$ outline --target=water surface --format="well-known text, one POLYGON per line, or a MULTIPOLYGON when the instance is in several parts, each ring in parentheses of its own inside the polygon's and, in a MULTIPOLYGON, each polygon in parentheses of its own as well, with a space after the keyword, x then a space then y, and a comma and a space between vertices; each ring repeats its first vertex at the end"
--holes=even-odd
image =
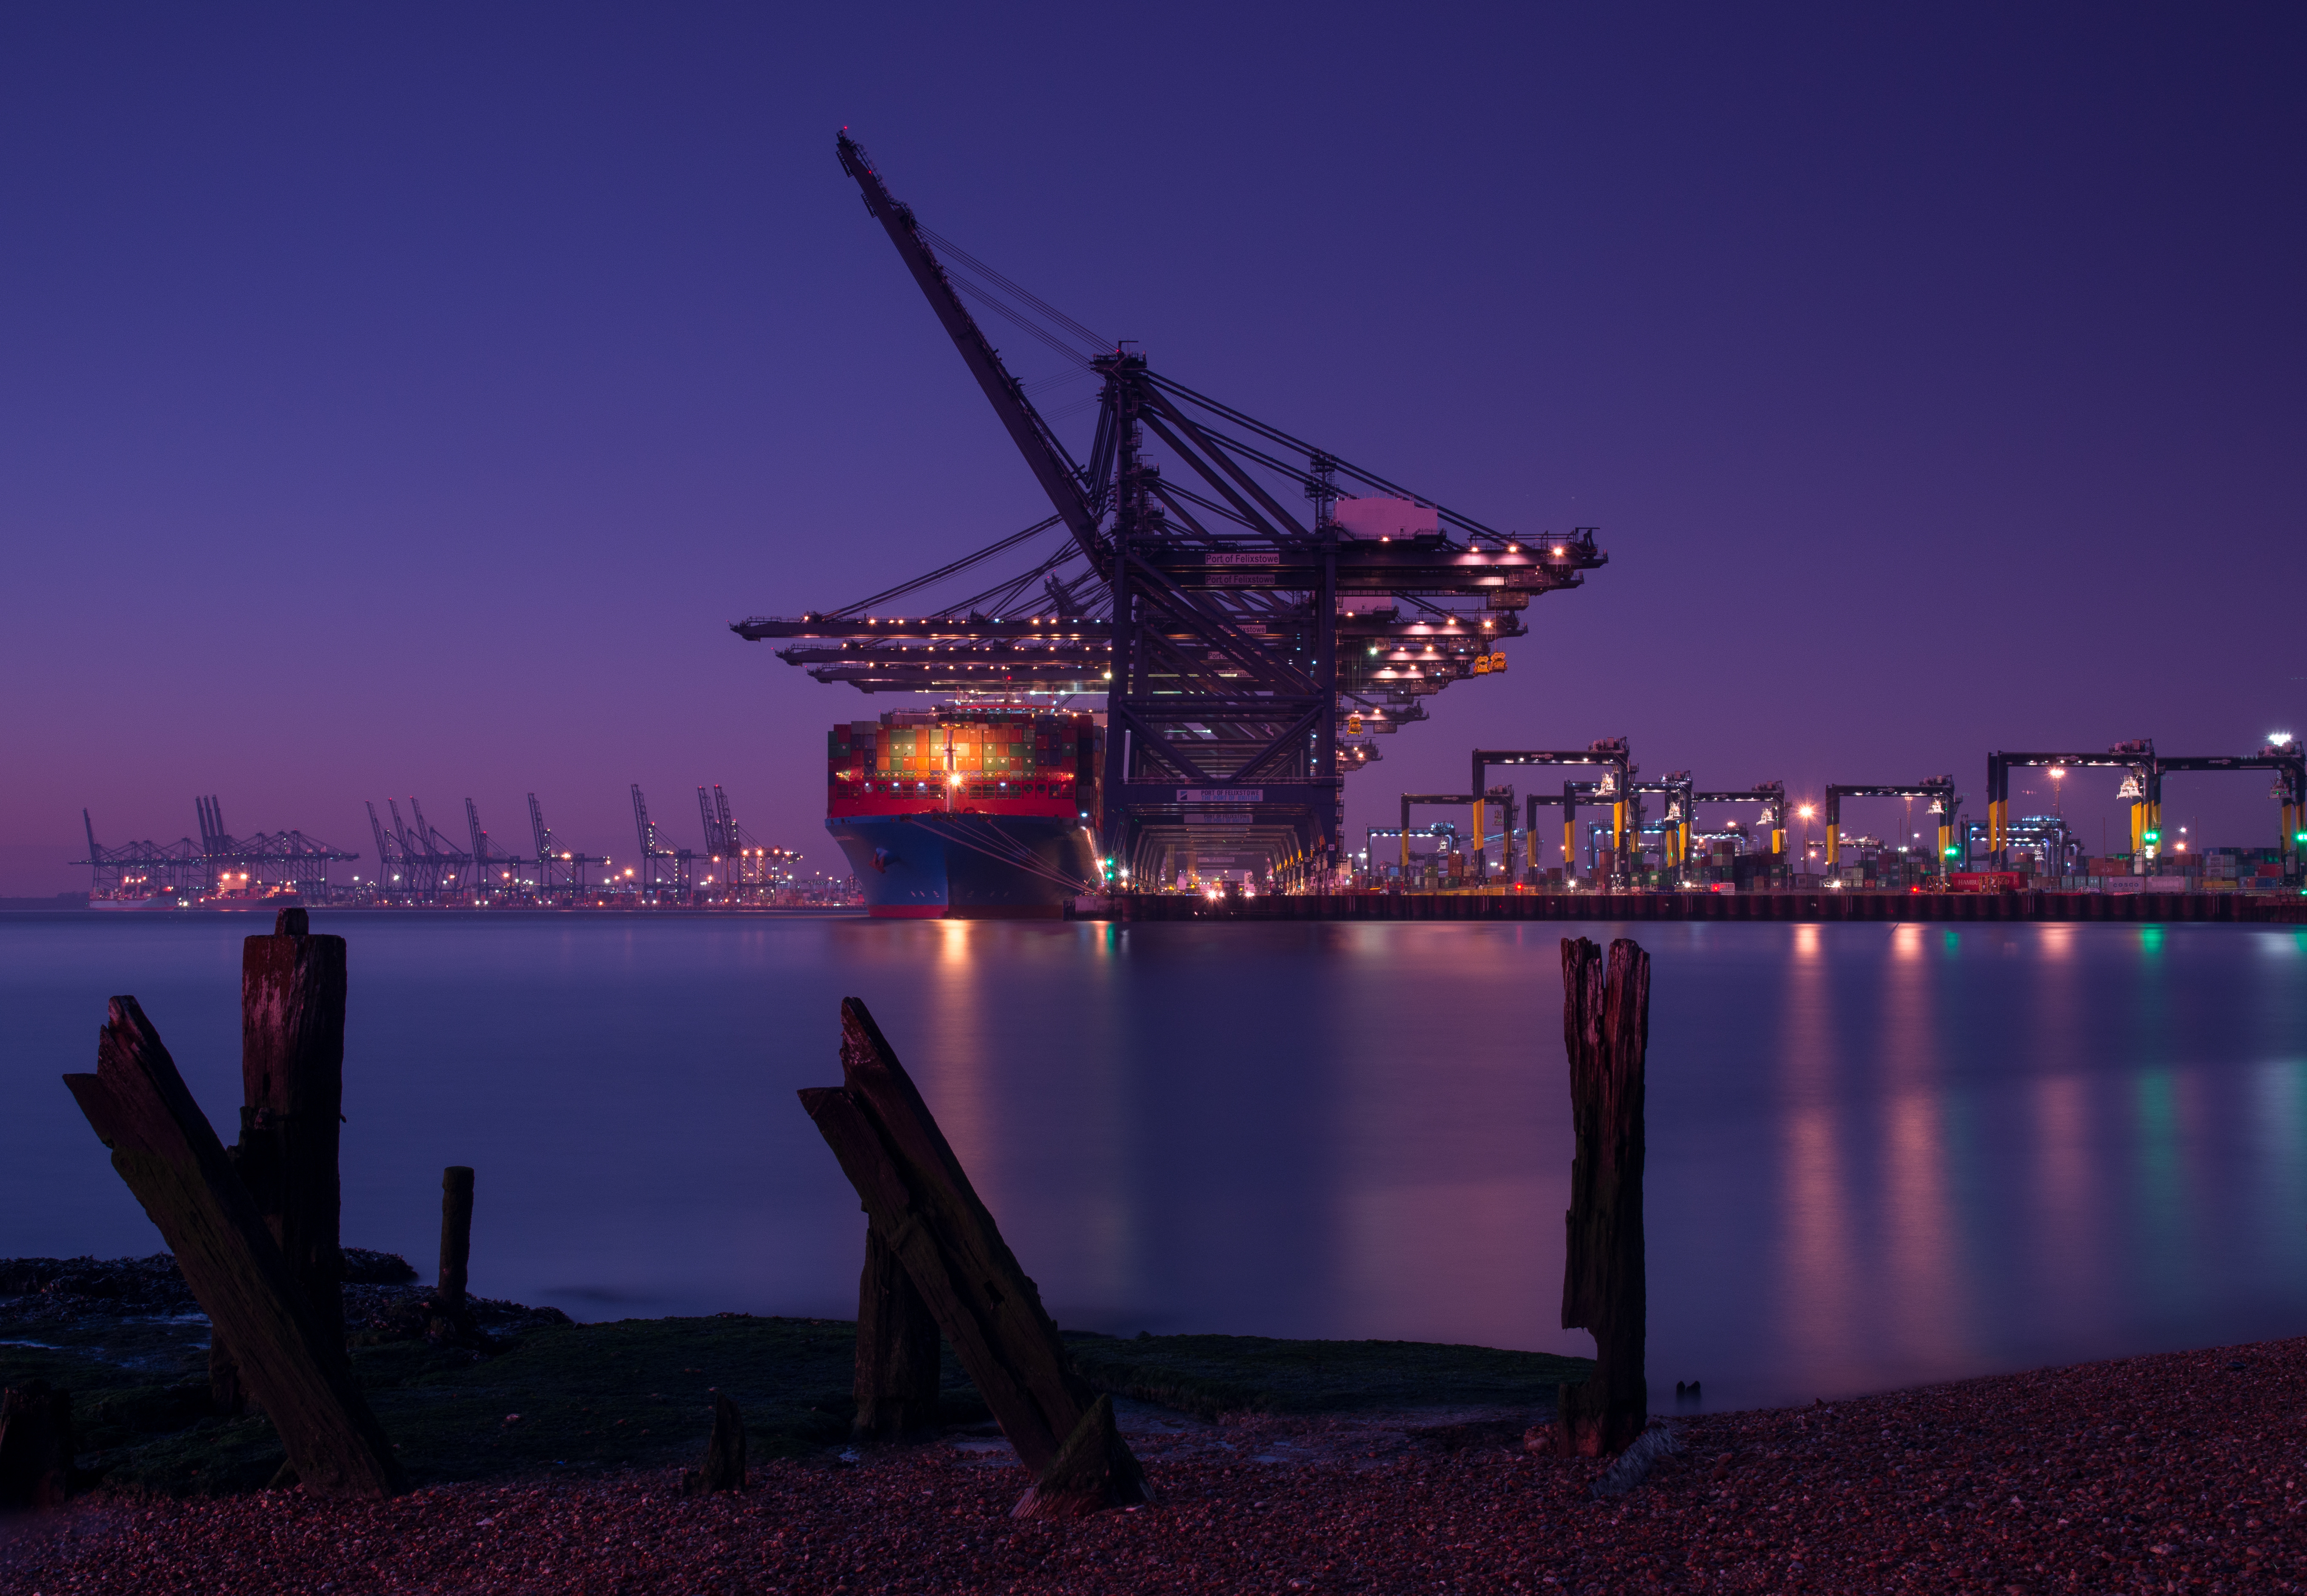
MULTIPOLYGON (((1805 1400, 1979 1372, 2307 1331, 2307 931, 2223 926, 1098 924, 408 917, 318 914, 351 941, 343 1235, 432 1266, 442 1165, 477 1168, 474 1289, 597 1317, 720 1310, 853 1314, 863 1218, 793 1091, 837 1082, 837 1000, 870 1005, 1059 1322, 1079 1328, 1422 1339, 1586 1352, 1589 1338, 1557 1327, 1570 1133, 1559 1024, 1558 938, 1634 933, 1654 955, 1649 1119, 1650 1367, 1654 1386, 1702 1377, 1712 1406, 1805 1400)), ((240 918, 0 918, 0 1254, 124 1254, 159 1246, 56 1077, 90 1067, 107 993, 138 994, 215 1123, 236 1125, 240 918)))

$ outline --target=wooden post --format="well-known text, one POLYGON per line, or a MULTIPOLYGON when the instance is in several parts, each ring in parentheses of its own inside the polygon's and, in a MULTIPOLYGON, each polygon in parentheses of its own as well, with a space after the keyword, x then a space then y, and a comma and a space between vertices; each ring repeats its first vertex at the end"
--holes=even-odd
POLYGON ((390 1444, 355 1384, 339 1326, 323 1318, 236 1172, 155 1031, 133 997, 115 997, 99 1039, 98 1071, 63 1077, 99 1138, 112 1150, 112 1163, 159 1230, 215 1331, 230 1343, 248 1387, 270 1418, 304 1488, 317 1494, 382 1497, 401 1492, 406 1483, 390 1444))
POLYGON ((853 1432, 860 1438, 895 1441, 934 1430, 938 1418, 940 1337, 937 1320, 879 1228, 869 1220, 860 1291, 854 1386, 857 1409, 853 1432))
POLYGON ((342 1265, 339 1245, 339 1152, 343 1091, 342 1072, 347 992, 346 942, 342 937, 309 935, 307 910, 297 906, 279 912, 274 935, 244 940, 242 982, 244 1107, 239 1169, 291 1268, 332 1334, 342 1339, 342 1265))
POLYGON ((51 1390, 44 1381, 35 1380, 0 1394, 0 1509, 51 1510, 62 1506, 70 1494, 74 1472, 70 1392, 51 1390))
MULTIPOLYGON (((328 1332, 340 1343, 343 1337, 339 1163, 347 984, 346 943, 342 937, 311 935, 304 907, 280 910, 274 934, 244 939, 242 987, 244 1103, 238 1143, 229 1153, 234 1166, 328 1332)), ((212 1334, 210 1368, 212 1394, 219 1412, 238 1412, 244 1401, 232 1349, 221 1334, 212 1334)))
POLYGON ((1024 1274, 914 1086, 861 1001, 847 998, 842 1006, 844 1086, 802 1090, 800 1098, 862 1198, 871 1223, 898 1260, 1036 1483, 1012 1511, 1018 1517, 1067 1517, 1148 1499, 1141 1469, 1114 1427, 1111 1410, 1076 1376, 1032 1280, 1024 1274))
POLYGON ((1582 938, 1564 940, 1565 1033, 1575 1137, 1571 1206, 1565 1214, 1566 1247, 1562 1325, 1591 1331, 1597 1348, 1596 1365, 1587 1382, 1559 1386, 1555 1446, 1566 1454, 1598 1455, 1619 1454, 1642 1433, 1648 1422, 1645 1370, 1646 1287, 1642 1203, 1649 973, 1649 956, 1629 939, 1612 942, 1606 968, 1600 948, 1582 938))
POLYGON ((440 1257, 435 1294, 436 1305, 452 1312, 462 1312, 466 1304, 474 1190, 474 1170, 466 1166, 448 1166, 443 1172, 443 1201, 440 1257))
POLYGON ((746 1441, 741 1412, 730 1396, 723 1394, 716 1395, 714 1424, 702 1467, 684 1472, 683 1488, 690 1494, 742 1491, 746 1480, 746 1441))

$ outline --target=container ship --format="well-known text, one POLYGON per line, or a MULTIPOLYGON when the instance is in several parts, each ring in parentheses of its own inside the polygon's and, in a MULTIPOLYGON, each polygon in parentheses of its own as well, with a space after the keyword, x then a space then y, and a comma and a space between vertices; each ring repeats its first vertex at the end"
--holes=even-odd
POLYGON ((1102 879, 1090 819, 1097 811, 1104 735, 1102 715, 1006 708, 950 707, 927 710, 902 710, 835 726, 829 741, 828 829, 853 868, 871 916, 929 918, 1057 918, 1076 896, 1097 889, 1102 879))

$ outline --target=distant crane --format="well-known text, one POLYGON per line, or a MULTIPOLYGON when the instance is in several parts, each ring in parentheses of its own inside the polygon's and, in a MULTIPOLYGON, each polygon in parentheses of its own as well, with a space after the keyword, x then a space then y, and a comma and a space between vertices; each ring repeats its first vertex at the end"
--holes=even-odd
POLYGON ((669 885, 676 896, 686 897, 692 888, 692 865, 695 855, 690 849, 666 847, 660 843, 654 823, 649 819, 643 791, 636 782, 630 788, 641 860, 636 880, 639 890, 649 893, 669 885), (662 866, 671 864, 671 880, 667 883, 662 866))
POLYGON ((573 896, 585 888, 585 866, 600 861, 578 852, 560 847, 543 818, 538 798, 533 792, 527 794, 537 867, 537 889, 541 896, 549 896, 555 888, 566 889, 573 896))
POLYGON ((497 847, 479 821, 474 800, 468 796, 464 800, 476 874, 476 891, 503 895, 521 884, 515 880, 514 867, 525 865, 529 862, 497 847))
MULTIPOLYGON (((399 891, 420 898, 437 898, 463 888, 465 870, 475 863, 475 857, 429 825, 416 797, 409 801, 416 821, 413 828, 403 822, 396 801, 387 800, 391 823, 389 837, 393 845, 390 855, 399 865, 399 891)), ((387 834, 379 827, 381 853, 387 834)), ((377 826, 372 804, 372 827, 377 826)))
POLYGON ((698 796, 708 854, 716 859, 733 858, 739 854, 742 845, 739 828, 733 820, 726 795, 720 784, 716 783, 708 794, 707 788, 701 785, 698 788, 698 796))
POLYGON ((701 785, 697 791, 707 856, 716 867, 715 885, 736 888, 740 897, 778 886, 781 871, 789 879, 791 866, 800 861, 802 854, 785 849, 764 846, 733 820, 727 795, 717 782, 709 791, 701 785))

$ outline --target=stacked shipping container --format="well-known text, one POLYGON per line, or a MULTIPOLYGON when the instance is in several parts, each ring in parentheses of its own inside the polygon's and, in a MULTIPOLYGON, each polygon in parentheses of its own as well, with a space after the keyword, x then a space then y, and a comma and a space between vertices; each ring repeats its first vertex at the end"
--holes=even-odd
POLYGON ((938 811, 1085 819, 1095 813, 1103 734, 1093 714, 1003 708, 957 708, 935 711, 902 711, 834 727, 828 744, 828 817, 938 811))

